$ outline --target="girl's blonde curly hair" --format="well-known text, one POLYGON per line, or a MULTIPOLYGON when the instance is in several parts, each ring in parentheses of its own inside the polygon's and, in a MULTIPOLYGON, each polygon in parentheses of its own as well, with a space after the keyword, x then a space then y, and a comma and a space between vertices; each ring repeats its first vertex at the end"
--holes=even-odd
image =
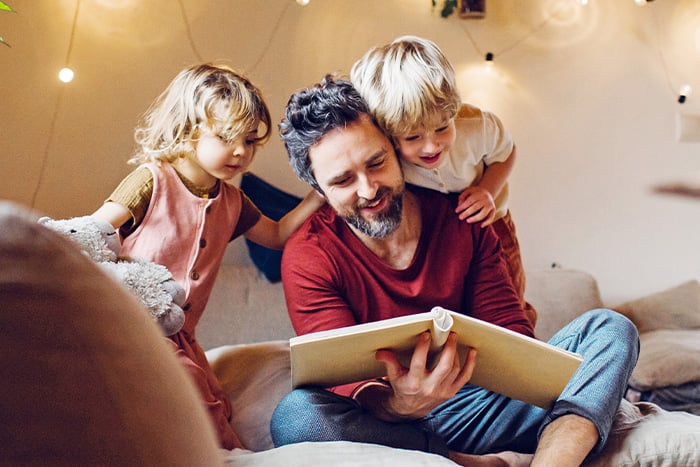
POLYGON ((257 132, 256 146, 264 144, 269 138, 271 131, 271 119, 269 111, 260 91, 245 77, 227 66, 206 63, 190 67, 180 72, 144 114, 142 123, 135 129, 135 138, 138 148, 129 163, 138 165, 147 162, 171 162, 181 156, 195 151, 197 141, 204 130, 230 141, 252 132, 257 132))

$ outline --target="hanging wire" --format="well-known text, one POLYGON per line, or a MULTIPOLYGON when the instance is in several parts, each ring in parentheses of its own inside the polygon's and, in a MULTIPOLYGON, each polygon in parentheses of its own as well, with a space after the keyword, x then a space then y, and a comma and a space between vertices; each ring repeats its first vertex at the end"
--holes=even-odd
POLYGON ((182 0, 178 0, 178 2, 183 20, 185 28, 188 41, 193 53, 199 62, 203 62, 202 56, 200 54, 196 46, 192 35, 190 26, 189 22, 184 5, 182 0))
POLYGON ((279 15, 275 24, 271 32, 267 42, 263 50, 254 64, 250 68, 247 72, 248 74, 252 74, 257 67, 261 62, 266 55, 280 26, 282 20, 292 3, 291 1, 286 1, 284 7, 279 15))
MULTIPOLYGON (((50 122, 48 132, 47 139, 42 156, 37 183, 33 192, 30 204, 31 208, 35 208, 38 195, 43 183, 48 163, 49 152, 53 141, 58 116, 64 97, 66 87, 62 85, 59 89, 58 94, 50 122)), ((70 64, 76 29, 77 20, 80 7, 81 0, 77 0, 73 17, 68 49, 65 61, 66 67, 70 64)))
POLYGON ((654 25, 654 45, 666 79, 667 84, 669 89, 673 95, 678 95, 678 90, 674 86, 672 81, 667 63, 660 44, 660 38, 661 34, 660 31, 660 27, 657 16, 652 14, 652 21, 654 25))
MULTIPOLYGON (((511 44, 497 51, 492 53, 492 57, 498 57, 520 45, 524 41, 538 32, 550 23, 550 22, 559 11, 562 8, 560 3, 560 6, 556 8, 540 23, 526 34, 515 41, 511 44)), ((460 26, 467 36, 478 55, 483 57, 485 54, 478 45, 469 31, 465 26, 465 22, 460 21, 460 26)))

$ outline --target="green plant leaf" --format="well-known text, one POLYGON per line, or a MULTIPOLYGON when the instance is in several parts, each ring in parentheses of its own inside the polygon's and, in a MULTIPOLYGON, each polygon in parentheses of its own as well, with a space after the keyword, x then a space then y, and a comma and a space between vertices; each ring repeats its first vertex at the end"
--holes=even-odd
POLYGON ((3 1, 0 1, 0 11, 5 11, 14 12, 14 10, 8 4, 3 1))
POLYGON ((457 0, 445 0, 441 14, 442 17, 445 18, 449 17, 454 11, 457 6, 457 0))

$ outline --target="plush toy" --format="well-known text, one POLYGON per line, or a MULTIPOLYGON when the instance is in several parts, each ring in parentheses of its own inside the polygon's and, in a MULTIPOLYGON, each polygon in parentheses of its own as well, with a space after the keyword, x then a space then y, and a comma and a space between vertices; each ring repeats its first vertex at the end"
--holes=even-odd
POLYGON ((151 316, 159 325, 166 336, 173 335, 181 329, 185 321, 185 315, 181 306, 184 302, 185 292, 181 285, 174 280, 172 274, 163 266, 149 261, 124 257, 120 256, 121 245, 117 232, 108 222, 89 216, 84 216, 58 220, 44 217, 38 219, 40 223, 62 234, 77 244, 81 250, 138 297, 148 310, 151 316))

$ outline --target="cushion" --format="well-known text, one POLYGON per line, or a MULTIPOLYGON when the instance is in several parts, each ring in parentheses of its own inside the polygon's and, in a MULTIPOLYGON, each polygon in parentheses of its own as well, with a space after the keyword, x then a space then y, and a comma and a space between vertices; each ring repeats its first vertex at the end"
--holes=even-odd
MULTIPOLYGON (((251 173, 245 173, 241 179, 240 187, 264 215, 274 220, 280 219, 301 202, 300 198, 279 189, 251 173)), ((247 239, 245 241, 252 261, 270 282, 279 282, 281 278, 281 251, 267 248, 247 239)))
POLYGON ((274 447, 270 434, 270 421, 274 410, 278 403, 291 389, 291 381, 290 358, 288 341, 275 341, 255 344, 222 346, 207 351, 207 357, 213 370, 231 401, 233 413, 231 423, 244 446, 249 450, 260 451, 274 447))
POLYGON ((638 362, 633 372, 630 384, 635 388, 643 391, 654 388, 679 385, 690 382, 700 381, 700 329, 680 330, 671 330, 661 329, 640 334, 640 352, 638 362))
POLYGON ((654 404, 642 402, 633 404, 623 399, 615 419, 607 442, 600 454, 590 459, 583 465, 596 467, 625 466, 670 467, 675 466, 700 466, 700 417, 683 412, 668 412, 654 404))
POLYGON ((263 452, 248 452, 241 450, 231 451, 226 460, 226 465, 238 467, 309 467, 322 466, 345 467, 385 467, 389 466, 406 467, 457 467, 456 463, 436 454, 399 449, 371 444, 340 441, 336 442, 313 442, 301 443, 284 446, 263 452))
POLYGON ((16 205, 0 202, 0 355, 4 356, 0 370, 0 421, 0 458, 5 465, 220 465, 222 460, 214 432, 197 393, 184 369, 180 367, 157 326, 137 299, 58 233, 36 223, 36 217, 16 205))
POLYGON ((247 264, 222 264, 205 312, 197 325, 197 339, 205 350, 220 346, 286 339, 295 335, 286 307, 282 283, 272 283, 265 279, 255 266, 247 264))
POLYGON ((650 294, 641 298, 624 303, 613 308, 630 318, 636 325, 640 333, 662 329, 687 329, 700 328, 700 282, 694 279, 660 292, 650 294))
POLYGON ((525 297, 528 302, 537 310, 538 316, 535 333, 538 338, 545 341, 549 340, 556 332, 581 314, 589 310, 602 307, 602 302, 598 286, 594 277, 589 272, 571 269, 557 269, 542 269, 528 270, 525 297))

